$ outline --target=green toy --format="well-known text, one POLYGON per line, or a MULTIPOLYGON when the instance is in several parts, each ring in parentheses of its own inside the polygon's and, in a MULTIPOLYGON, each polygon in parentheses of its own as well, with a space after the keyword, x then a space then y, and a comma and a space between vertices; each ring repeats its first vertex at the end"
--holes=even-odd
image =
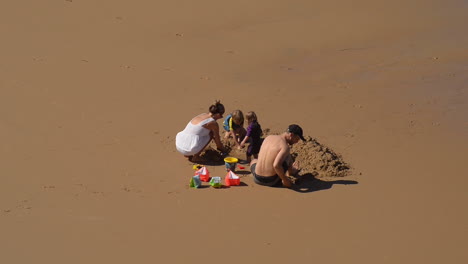
POLYGON ((191 178, 189 186, 193 188, 199 188, 201 185, 201 181, 199 176, 198 174, 196 175, 191 178))
POLYGON ((222 185, 221 177, 217 176, 218 177, 212 177, 209 183, 210 183, 211 186, 215 188, 219 188, 223 186, 222 185))

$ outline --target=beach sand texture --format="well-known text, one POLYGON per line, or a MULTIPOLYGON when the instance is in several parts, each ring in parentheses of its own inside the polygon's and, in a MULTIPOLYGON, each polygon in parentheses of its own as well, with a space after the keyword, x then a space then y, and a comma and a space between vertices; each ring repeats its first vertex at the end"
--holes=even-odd
MULTIPOLYGON (((0 258, 2 263, 285 263, 468 263, 468 170, 467 166, 468 134, 468 2, 460 0, 392 1, 324 1, 288 0, 224 1, 74 0, 10 1, 0 3, 0 258), (307 172, 306 187, 298 191, 256 185, 247 170, 239 171, 243 187, 189 189, 192 166, 175 150, 175 136, 192 117, 205 111, 217 98, 225 104, 227 112, 237 109, 256 112, 263 128, 279 134, 291 123, 301 124, 305 135, 312 138, 340 157, 352 170, 344 177, 319 177, 313 181, 313 169, 307 172)), ((212 176, 225 176, 224 166, 208 166, 212 176)), ((303 158, 309 149, 297 146, 303 158)))

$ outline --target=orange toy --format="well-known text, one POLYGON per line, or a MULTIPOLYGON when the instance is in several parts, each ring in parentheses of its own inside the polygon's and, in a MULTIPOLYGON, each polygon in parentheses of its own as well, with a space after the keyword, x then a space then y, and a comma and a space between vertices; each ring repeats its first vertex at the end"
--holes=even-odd
POLYGON ((234 172, 230 171, 229 170, 225 177, 225 185, 228 186, 236 186, 240 185, 240 177, 235 174, 234 172))
POLYGON ((201 181, 205 182, 209 182, 210 180, 210 174, 207 168, 203 166, 204 167, 202 167, 194 173, 196 174, 194 175, 199 175, 201 181))

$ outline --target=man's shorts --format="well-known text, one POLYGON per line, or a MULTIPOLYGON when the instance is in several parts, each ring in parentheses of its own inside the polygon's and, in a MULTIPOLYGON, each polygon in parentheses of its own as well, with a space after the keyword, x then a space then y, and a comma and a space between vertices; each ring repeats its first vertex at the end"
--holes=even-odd
POLYGON ((260 185, 267 186, 277 186, 282 184, 281 181, 280 177, 278 175, 270 176, 261 176, 255 173, 255 168, 257 164, 257 162, 250 167, 255 183, 256 183, 260 185))

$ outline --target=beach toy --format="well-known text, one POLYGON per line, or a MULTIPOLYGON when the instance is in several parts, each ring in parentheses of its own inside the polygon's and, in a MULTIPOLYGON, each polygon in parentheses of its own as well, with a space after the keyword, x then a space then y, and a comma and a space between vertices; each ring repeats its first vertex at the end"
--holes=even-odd
POLYGON ((194 175, 199 175, 201 181, 205 182, 209 182, 210 180, 210 173, 207 168, 203 166, 204 167, 202 167, 194 173, 196 174, 194 175))
POLYGON ((240 185, 240 177, 235 174, 234 172, 230 171, 229 170, 225 177, 225 185, 228 186, 236 186, 240 185))
POLYGON ((209 183, 210 183, 211 186, 215 188, 219 188, 222 187, 221 178, 222 177, 217 176, 216 177, 212 177, 209 183))
POLYGON ((225 159, 224 157, 225 165, 227 170, 235 171, 236 165, 238 161, 238 159, 234 157, 226 157, 225 159))
POLYGON ((199 188, 201 185, 201 181, 199 175, 196 175, 191 178, 189 186, 193 188, 199 188))
POLYGON ((195 170, 198 170, 202 168, 203 166, 199 164, 194 164, 192 168, 195 170))
POLYGON ((245 167, 240 165, 238 165, 238 168, 243 170, 244 168, 245 170, 245 167))

